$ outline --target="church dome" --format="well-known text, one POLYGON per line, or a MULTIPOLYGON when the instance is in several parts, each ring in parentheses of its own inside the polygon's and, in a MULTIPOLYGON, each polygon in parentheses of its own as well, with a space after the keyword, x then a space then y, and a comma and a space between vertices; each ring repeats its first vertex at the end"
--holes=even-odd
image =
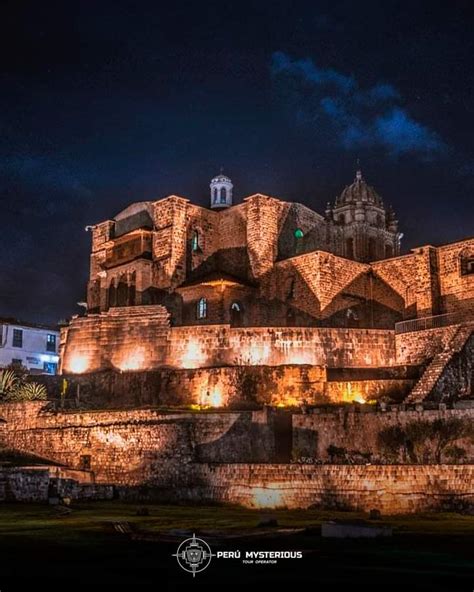
POLYGON ((372 186, 368 185, 363 178, 360 170, 358 170, 354 182, 350 185, 345 187, 340 196, 336 198, 336 208, 347 204, 354 203, 359 201, 372 204, 379 207, 383 207, 383 203, 382 199, 372 186))

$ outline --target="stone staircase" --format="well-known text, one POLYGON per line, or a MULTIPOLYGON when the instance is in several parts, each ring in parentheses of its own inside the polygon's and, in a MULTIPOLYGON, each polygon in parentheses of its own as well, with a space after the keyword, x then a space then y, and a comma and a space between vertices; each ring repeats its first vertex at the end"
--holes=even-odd
POLYGON ((451 338, 442 350, 436 354, 428 365, 411 392, 404 402, 407 403, 414 403, 421 402, 427 398, 435 387, 443 372, 454 355, 462 351, 463 348, 474 330, 474 323, 458 325, 451 338))

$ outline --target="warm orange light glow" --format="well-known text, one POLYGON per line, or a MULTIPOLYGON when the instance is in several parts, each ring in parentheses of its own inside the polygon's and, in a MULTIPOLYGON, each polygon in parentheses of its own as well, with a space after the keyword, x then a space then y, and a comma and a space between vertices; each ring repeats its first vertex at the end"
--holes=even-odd
POLYGON ((366 400, 363 396, 358 389, 354 388, 350 382, 349 382, 346 387, 343 394, 343 401, 351 403, 356 402, 360 404, 365 404, 366 400))
POLYGON ((268 364, 270 359, 270 345, 266 344, 260 345, 254 345, 250 347, 243 351, 241 357, 243 361, 244 365, 261 365, 268 364))
POLYGON ((130 444, 119 434, 106 429, 97 429, 95 436, 99 442, 119 448, 126 448, 126 446, 130 444))
POLYGON ((202 347, 200 343, 196 340, 191 340, 187 345, 184 351, 183 355, 181 359, 181 366, 184 368, 197 368, 201 366, 205 363, 206 357, 202 347))
POLYGON ((69 366, 70 372, 76 374, 80 374, 86 372, 89 366, 89 359, 87 355, 83 354, 73 354, 69 361, 69 366))
POLYGON ((223 394, 219 386, 214 386, 207 389, 203 389, 200 394, 199 403, 200 408, 217 407, 221 407, 224 403, 224 399, 223 394))
POLYGON ((279 401, 276 405, 276 406, 280 408, 287 407, 293 407, 300 406, 302 402, 298 399, 294 397, 283 397, 283 399, 279 401))
POLYGON ((136 350, 126 356, 118 363, 116 365, 120 370, 124 371, 139 370, 145 368, 145 352, 143 348, 137 348, 136 350))
POLYGON ((284 505, 283 495, 282 491, 276 488, 268 486, 269 487, 254 487, 252 490, 252 506, 259 508, 274 508, 283 507, 284 505))
POLYGON ((310 352, 299 352, 297 353, 290 353, 287 358, 288 364, 303 365, 309 365, 313 363, 312 356, 310 352))

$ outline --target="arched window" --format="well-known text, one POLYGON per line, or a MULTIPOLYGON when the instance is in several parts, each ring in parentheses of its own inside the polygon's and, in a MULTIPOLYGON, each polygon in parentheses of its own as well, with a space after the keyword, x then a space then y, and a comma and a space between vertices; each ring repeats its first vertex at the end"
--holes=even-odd
POLYGON ((200 247, 199 246, 199 233, 196 229, 192 231, 191 240, 191 248, 193 252, 198 251, 200 247))
POLYGON ((197 307, 196 312, 197 319, 203 319, 207 318, 207 300, 203 297, 202 296, 197 303, 197 307))
POLYGON ((112 280, 109 287, 108 294, 108 307, 115 307, 117 303, 117 301, 116 284, 115 279, 112 279, 112 280))
POLYGON ((128 298, 128 305, 130 306, 134 306, 136 302, 136 272, 133 272, 130 277, 129 289, 128 298))
POLYGON ((243 308, 240 302, 236 301, 231 303, 230 312, 230 321, 232 326, 240 326, 243 321, 243 308))
POLYGON ((217 203, 218 199, 218 190, 216 186, 213 190, 213 203, 217 203))
POLYGON ((389 258, 393 257, 393 249, 392 245, 388 244, 386 244, 385 247, 385 258, 389 258))
POLYGON ((125 274, 121 274, 117 288, 116 297, 116 306, 120 307, 128 305, 128 287, 127 278, 125 274))
POLYGON ((225 187, 221 187, 220 194, 220 203, 226 203, 227 193, 226 194, 226 189, 225 187))

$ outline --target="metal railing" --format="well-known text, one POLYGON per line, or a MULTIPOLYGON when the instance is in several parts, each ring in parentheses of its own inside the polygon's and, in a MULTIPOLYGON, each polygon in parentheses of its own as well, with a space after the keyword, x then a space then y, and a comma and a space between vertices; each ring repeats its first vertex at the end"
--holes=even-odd
POLYGON ((395 334, 439 328, 460 323, 466 320, 466 313, 456 312, 438 315, 425 317, 403 321, 395 323, 395 334))

